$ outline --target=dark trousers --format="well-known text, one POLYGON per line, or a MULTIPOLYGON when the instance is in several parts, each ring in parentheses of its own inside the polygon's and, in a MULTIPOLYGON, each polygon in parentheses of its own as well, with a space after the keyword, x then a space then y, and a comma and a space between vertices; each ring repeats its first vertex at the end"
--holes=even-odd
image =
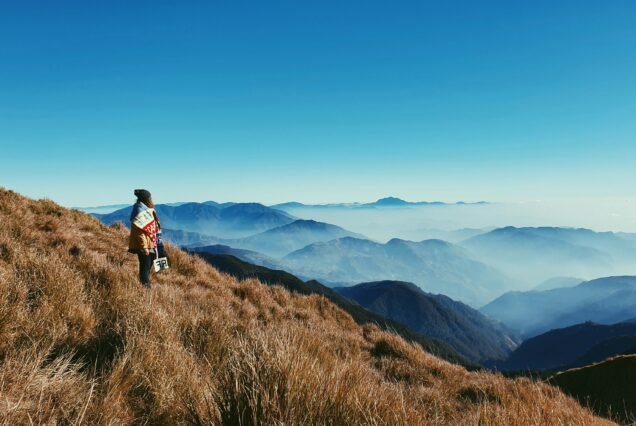
POLYGON ((139 277, 140 281, 144 287, 150 288, 150 281, 151 271, 153 264, 153 260, 154 254, 149 254, 147 255, 142 252, 138 252, 139 266, 139 277))

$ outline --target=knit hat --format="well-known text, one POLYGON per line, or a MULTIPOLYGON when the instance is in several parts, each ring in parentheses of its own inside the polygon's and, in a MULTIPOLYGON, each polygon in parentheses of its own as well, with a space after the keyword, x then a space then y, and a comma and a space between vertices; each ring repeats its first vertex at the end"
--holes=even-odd
POLYGON ((148 190, 142 189, 136 189, 135 191, 134 189, 134 194, 138 199, 142 201, 146 201, 151 199, 151 194, 148 190))

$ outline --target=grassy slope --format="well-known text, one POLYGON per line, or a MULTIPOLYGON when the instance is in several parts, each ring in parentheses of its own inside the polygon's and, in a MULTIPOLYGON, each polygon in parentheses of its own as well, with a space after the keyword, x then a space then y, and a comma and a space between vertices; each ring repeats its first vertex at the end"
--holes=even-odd
POLYGON ((306 295, 317 294, 325 297, 337 306, 349 314, 357 324, 364 325, 369 323, 378 325, 381 329, 391 331, 399 335, 408 341, 417 343, 428 352, 448 361, 474 367, 446 343, 440 340, 414 332, 400 323, 371 312, 315 280, 304 282, 295 276, 285 271, 271 269, 246 262, 230 255, 219 255, 202 252, 195 253, 220 271, 242 280, 254 278, 265 284, 281 285, 290 291, 306 295))
POLYGON ((125 424, 141 423, 250 424, 312 424, 599 424, 603 422, 553 387, 523 379, 511 380, 485 372, 471 372, 435 357, 374 326, 360 326, 324 297, 295 295, 280 287, 262 285, 257 280, 238 281, 213 269, 202 260, 170 247, 173 269, 156 277, 153 290, 145 291, 136 281, 136 259, 125 251, 127 231, 119 226, 106 227, 87 214, 66 210, 49 201, 32 201, 0 188, 0 420, 5 424, 46 423, 125 424))
POLYGON ((575 397, 601 415, 614 418, 622 423, 636 422, 636 355, 627 355, 614 357, 593 365, 564 371, 552 377, 550 381, 561 388, 567 393, 575 397))

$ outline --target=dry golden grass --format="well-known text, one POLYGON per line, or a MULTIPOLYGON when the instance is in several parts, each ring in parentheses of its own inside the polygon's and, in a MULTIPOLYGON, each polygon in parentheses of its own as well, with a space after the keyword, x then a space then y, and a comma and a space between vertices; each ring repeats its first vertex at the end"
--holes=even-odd
POLYGON ((322 297, 294 295, 277 286, 269 287, 254 281, 239 283, 190 255, 169 246, 173 269, 154 278, 152 290, 146 291, 137 283, 136 258, 126 252, 127 231, 121 226, 106 227, 87 214, 63 209, 48 200, 33 201, 0 188, 0 418, 3 424, 160 424, 299 425, 303 424, 362 425, 476 424, 489 425, 585 425, 606 423, 551 386, 524 379, 510 380, 494 374, 467 371, 433 356, 391 334, 372 326, 359 327, 349 316, 322 297))

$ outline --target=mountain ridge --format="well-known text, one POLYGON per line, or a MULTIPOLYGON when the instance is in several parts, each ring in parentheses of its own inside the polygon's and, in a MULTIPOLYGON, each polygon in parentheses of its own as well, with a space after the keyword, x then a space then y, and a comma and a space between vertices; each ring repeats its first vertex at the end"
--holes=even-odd
POLYGON ((271 205, 272 208, 289 209, 327 209, 331 208, 336 209, 347 208, 351 209, 362 208, 385 208, 414 207, 437 206, 470 205, 480 205, 491 204, 487 201, 467 202, 462 201, 452 202, 430 201, 407 201, 398 197, 391 196, 387 196, 372 202, 327 203, 321 204, 306 204, 293 201, 271 205))
POLYGON ((468 306, 444 296, 426 293, 412 283, 396 281, 380 281, 360 284, 354 286, 335 288, 337 292, 356 301, 368 309, 381 315, 398 321, 415 331, 438 338, 448 343, 461 354, 474 362, 482 362, 486 360, 506 358, 519 343, 512 333, 468 306))
POLYGON ((298 219, 290 223, 267 230, 257 234, 248 236, 243 238, 230 240, 226 239, 219 239, 220 243, 236 248, 261 252, 272 257, 278 258, 317 242, 324 242, 339 238, 350 237, 361 239, 366 239, 364 235, 357 234, 335 225, 308 219, 298 219))
MULTIPOLYGON (((564 328, 552 330, 524 341, 510 356, 506 361, 496 364, 497 369, 514 370, 556 370, 580 366, 580 360, 586 357, 590 357, 589 351, 594 349, 598 345, 618 337, 631 336, 636 338, 636 324, 630 323, 623 323, 608 325, 587 322, 564 328)), ((618 353, 610 353, 605 358, 597 359, 590 359, 588 363, 601 361, 608 357, 621 354, 620 350, 618 353)), ((629 349, 633 346, 628 344, 625 349, 629 349)))
POLYGON ((537 283, 558 276, 572 276, 581 277, 585 279, 629 273, 636 274, 632 259, 636 256, 636 244, 611 232, 596 232, 585 228, 531 227, 520 227, 508 226, 466 239, 459 244, 470 249, 476 258, 499 269, 520 283, 519 289, 529 288, 537 283))
MULTIPOLYGON (((250 235, 293 222, 296 218, 287 213, 280 210, 273 209, 258 203, 248 203, 232 204, 225 207, 203 203, 186 203, 176 206, 171 206, 159 203, 155 208, 160 219, 163 227, 174 230, 180 230, 188 232, 195 232, 219 238, 227 238, 242 237, 250 235)), ((96 217, 106 224, 111 224, 119 221, 128 226, 130 213, 132 206, 107 214, 95 214, 96 217)))
POLYGON ((414 242, 395 238, 384 244, 350 237, 346 237, 335 240, 313 244, 291 253, 282 259, 282 265, 293 272, 304 277, 311 277, 333 283, 352 284, 383 280, 393 280, 414 282, 426 291, 434 293, 443 293, 453 298, 478 306, 502 290, 507 285, 507 278, 494 269, 471 258, 465 248, 438 240, 429 240, 414 242))
POLYGON ((576 286, 543 291, 509 292, 504 294, 481 308, 481 312, 502 322, 514 330, 520 331, 526 338, 535 336, 551 329, 556 329, 589 321, 607 324, 619 323, 633 317, 636 312, 636 276, 615 276, 600 278, 584 282, 576 286))

